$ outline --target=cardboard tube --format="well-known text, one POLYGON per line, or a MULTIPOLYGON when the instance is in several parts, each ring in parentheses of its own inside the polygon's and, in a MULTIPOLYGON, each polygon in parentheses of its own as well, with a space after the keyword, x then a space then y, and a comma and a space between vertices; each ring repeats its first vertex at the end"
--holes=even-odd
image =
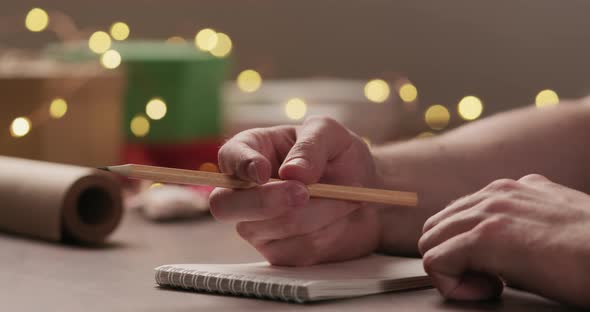
POLYGON ((122 216, 122 196, 119 182, 111 176, 95 169, 0 156, 0 230, 52 241, 73 241, 84 244, 96 244, 102 242, 118 225, 122 216))

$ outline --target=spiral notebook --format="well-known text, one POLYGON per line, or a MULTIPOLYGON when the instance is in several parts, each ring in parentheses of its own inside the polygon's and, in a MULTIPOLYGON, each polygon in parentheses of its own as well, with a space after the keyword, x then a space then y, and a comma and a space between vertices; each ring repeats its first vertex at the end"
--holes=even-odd
POLYGON ((430 287, 430 280, 424 271, 420 259, 406 258, 377 255, 372 255, 360 259, 342 262, 316 265, 305 267, 285 267, 273 266, 265 262, 238 264, 174 264, 157 267, 155 275, 156 283, 162 287, 174 288, 227 295, 245 296, 303 303, 313 301, 354 297, 393 291, 430 287))

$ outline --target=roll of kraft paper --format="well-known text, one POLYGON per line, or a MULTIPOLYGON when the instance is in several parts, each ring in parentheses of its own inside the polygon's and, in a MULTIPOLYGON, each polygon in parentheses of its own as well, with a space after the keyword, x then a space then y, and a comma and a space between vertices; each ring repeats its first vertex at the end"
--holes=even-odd
POLYGON ((0 230, 4 231, 52 241, 67 242, 74 242, 82 244, 100 244, 117 227, 122 216, 122 199, 120 183, 114 178, 95 169, 0 156, 0 230))

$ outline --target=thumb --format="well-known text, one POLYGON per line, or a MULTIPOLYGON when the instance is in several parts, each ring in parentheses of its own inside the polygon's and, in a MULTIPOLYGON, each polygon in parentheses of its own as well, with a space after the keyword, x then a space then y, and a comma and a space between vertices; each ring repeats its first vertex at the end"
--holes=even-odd
POLYGON ((307 119, 297 130, 295 143, 285 158, 279 170, 279 178, 286 180, 296 180, 306 184, 317 183, 324 173, 327 165, 329 161, 348 149, 352 143, 352 137, 347 129, 333 119, 322 117, 312 117, 307 119))

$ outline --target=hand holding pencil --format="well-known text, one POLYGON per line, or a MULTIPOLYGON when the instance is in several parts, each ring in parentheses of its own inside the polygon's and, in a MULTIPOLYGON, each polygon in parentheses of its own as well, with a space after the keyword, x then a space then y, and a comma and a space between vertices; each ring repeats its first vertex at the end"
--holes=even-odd
MULTIPOLYGON (((324 118, 309 118, 300 126, 281 126, 269 128, 253 129, 240 133, 228 141, 219 151, 219 164, 221 172, 258 185, 247 189, 216 188, 210 196, 211 213, 220 221, 236 223, 237 232, 252 245, 271 263, 281 265, 306 265, 350 259, 362 256, 377 250, 381 241, 382 229, 380 218, 382 204, 344 200, 337 200, 315 197, 313 185, 318 183, 378 189, 382 188, 377 173, 373 157, 363 140, 333 120, 324 118), (270 181, 271 177, 281 179, 270 181)), ((398 208, 412 210, 416 208, 398 208)))

